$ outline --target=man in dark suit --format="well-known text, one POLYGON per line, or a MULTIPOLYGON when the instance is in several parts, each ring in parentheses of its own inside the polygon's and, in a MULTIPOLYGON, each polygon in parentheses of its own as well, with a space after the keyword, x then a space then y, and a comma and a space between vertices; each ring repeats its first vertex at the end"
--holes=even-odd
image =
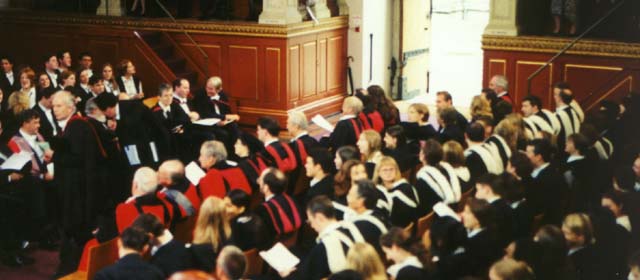
POLYGON ((39 132, 44 138, 47 142, 51 141, 53 137, 57 135, 57 134, 60 129, 58 126, 57 122, 52 110, 51 97, 56 90, 52 88, 48 88, 41 91, 40 99, 37 105, 33 108, 40 116, 40 127, 39 132))
POLYGON ((499 170, 498 165, 496 164, 491 152, 488 148, 488 145, 484 143, 484 128, 479 122, 473 122, 468 127, 465 133, 465 138, 468 148, 464 151, 465 159, 465 164, 469 170, 471 181, 472 184, 480 175, 488 173, 498 174, 499 170))
POLYGON ((124 279, 139 279, 158 280, 165 279, 165 275, 156 267, 146 262, 142 257, 149 249, 149 235, 143 229, 135 227, 129 227, 121 235, 118 242, 120 260, 116 263, 101 270, 96 274, 94 279, 101 280, 124 279))
POLYGON ((344 220, 349 223, 342 223, 353 240, 357 242, 366 242, 374 246, 377 252, 382 255, 383 253, 379 240, 381 235, 387 233, 387 219, 378 214, 374 210, 379 198, 379 194, 373 182, 365 179, 356 181, 351 187, 347 196, 348 207, 355 213, 349 216, 345 216, 344 220), (363 240, 359 240, 360 235, 363 240))
POLYGON ((102 198, 98 196, 98 190, 102 184, 96 175, 99 169, 98 162, 104 160, 105 154, 101 151, 97 137, 90 124, 76 113, 75 100, 72 94, 63 90, 53 95, 52 100, 53 110, 60 128, 54 148, 53 161, 55 165, 55 183, 59 190, 61 210, 61 224, 64 232, 60 266, 58 270, 58 276, 75 271, 84 243, 91 238, 91 232, 96 226, 99 202, 102 198))
POLYGON ((256 208, 255 212, 264 222, 267 229, 265 233, 265 240, 270 240, 276 242, 276 238, 293 234, 302 226, 303 218, 297 205, 291 197, 284 193, 287 185, 287 178, 283 172, 275 168, 270 167, 264 170, 258 180, 261 192, 264 196, 265 200, 261 205, 256 208))
POLYGON ((88 72, 88 78, 89 78, 94 75, 94 73, 92 69, 92 62, 93 64, 92 55, 88 52, 81 52, 78 56, 78 68, 76 72, 76 77, 79 77, 81 72, 85 70, 89 71, 88 72))
POLYGON ((60 83, 60 72, 58 69, 58 63, 57 56, 54 54, 50 55, 45 56, 43 60, 44 64, 44 69, 50 80, 51 84, 50 86, 54 88, 58 88, 58 84, 60 83))
POLYGON ((237 123, 240 119, 239 115, 232 112, 229 98, 222 88, 222 80, 218 77, 210 77, 207 81, 204 89, 199 90, 195 95, 193 102, 196 111, 199 115, 201 119, 214 118, 221 120, 216 125, 214 131, 216 139, 224 143, 227 150, 231 151, 233 147, 233 144, 237 138, 239 131, 237 123))
POLYGON ((530 188, 526 192, 527 199, 531 202, 536 214, 544 213, 544 222, 555 224, 559 224, 564 214, 568 190, 561 174, 557 171, 556 167, 550 164, 552 152, 552 147, 548 140, 544 139, 535 139, 527 144, 526 153, 534 167, 532 174, 533 181, 530 188))
POLYGON ((190 161, 191 147, 191 135, 187 131, 187 127, 191 124, 191 120, 178 103, 173 102, 173 93, 170 85, 166 84, 160 84, 158 91, 158 102, 152 109, 154 117, 161 123, 162 123, 165 130, 170 136, 170 155, 178 157, 185 162, 190 161))
POLYGON ((150 242, 153 246, 151 249, 151 256, 150 263, 162 271, 165 277, 169 277, 175 272, 191 269, 191 253, 182 241, 175 240, 165 225, 155 216, 148 214, 141 215, 133 222, 132 227, 137 227, 142 229, 151 236, 150 242))
POLYGON ((4 97, 1 103, 2 105, 1 111, 5 111, 7 108, 9 95, 15 91, 20 90, 20 86, 21 87, 18 74, 14 72, 14 62, 12 58, 8 56, 4 55, 0 59, 2 66, 2 73, 0 76, 0 88, 4 94, 4 97))
POLYGON ((114 95, 108 94, 101 94, 96 99, 96 103, 106 117, 117 122, 116 133, 120 141, 121 146, 131 165, 134 169, 139 166, 157 166, 167 155, 169 151, 169 135, 160 122, 154 117, 152 112, 140 102, 135 100, 128 100, 118 101, 114 95))
POLYGON ((468 124, 468 120, 463 115, 453 108, 452 97, 450 93, 446 91, 437 92, 436 101, 436 106, 438 113, 447 108, 451 108, 455 110, 455 123, 461 132, 465 131, 468 124))
POLYGON ((305 205, 314 198, 321 195, 324 195, 333 200, 334 195, 334 183, 333 176, 331 176, 331 172, 334 166, 334 164, 330 153, 324 148, 319 147, 310 150, 304 162, 304 167, 306 171, 306 176, 312 179, 311 180, 308 189, 304 197, 304 205, 305 205))
POLYGON ((496 229, 496 233, 498 233, 498 241, 503 248, 507 246, 513 239, 514 229, 515 223, 513 210, 503 197, 507 190, 504 180, 498 175, 492 174, 485 174, 476 180, 476 198, 486 200, 493 208, 496 229))

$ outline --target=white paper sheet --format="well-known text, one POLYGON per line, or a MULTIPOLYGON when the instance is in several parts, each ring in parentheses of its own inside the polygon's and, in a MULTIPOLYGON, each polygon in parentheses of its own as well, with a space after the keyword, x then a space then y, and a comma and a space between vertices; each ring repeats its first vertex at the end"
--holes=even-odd
POLYGON ((438 202, 433 206, 433 210, 438 216, 443 217, 451 217, 460 222, 461 222, 461 220, 457 213, 454 211, 448 206, 442 202, 438 202))
POLYGON ((333 132, 334 128, 335 127, 322 116, 323 115, 317 114, 310 120, 314 123, 320 127, 330 132, 333 132))
POLYGON ((208 118, 204 119, 201 119, 194 122, 192 123, 194 124, 206 126, 211 126, 216 125, 219 121, 220 123, 220 119, 216 118, 208 118))
POLYGON ((150 147, 152 154, 153 160, 154 162, 158 162, 159 160, 157 149, 155 143, 156 142, 150 142, 150 147))
POLYGON ((300 261, 297 257, 290 252, 283 244, 279 242, 270 249, 266 251, 260 251, 259 254, 269 265, 279 272, 288 271, 294 268, 300 261))
POLYGON ((137 146, 135 145, 128 145, 124 147, 125 151, 125 153, 130 164, 130 165, 134 166, 135 165, 140 165, 141 163, 137 149, 137 146))
POLYGON ((0 169, 5 170, 14 170, 18 171, 22 169, 27 162, 31 161, 32 157, 32 153, 28 152, 22 152, 14 154, 5 161, 0 167, 0 169))
POLYGON ((188 180, 194 185, 198 185, 201 178, 205 176, 206 173, 204 172, 196 162, 192 161, 192 162, 188 164, 185 168, 185 175, 188 180))
POLYGON ((55 175, 54 170, 54 163, 50 163, 48 164, 47 165, 47 170, 51 175, 55 175))

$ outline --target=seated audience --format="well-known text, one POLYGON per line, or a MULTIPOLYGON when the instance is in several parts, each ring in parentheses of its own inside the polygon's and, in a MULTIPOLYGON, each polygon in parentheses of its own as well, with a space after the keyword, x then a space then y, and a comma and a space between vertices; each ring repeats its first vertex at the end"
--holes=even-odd
POLYGON ((120 93, 119 88, 119 87, 115 79, 114 70, 113 66, 109 63, 105 63, 102 68, 101 73, 101 75, 105 89, 105 92, 110 93, 118 97, 120 93))
POLYGON ((545 131, 549 133, 555 134, 559 133, 560 125, 557 119, 552 112, 543 108, 541 99, 536 96, 530 95, 523 98, 521 111, 524 117, 523 119, 527 132, 530 133, 530 138, 534 137, 538 131, 545 131))
POLYGON ((367 177, 372 178, 376 166, 379 162, 383 155, 381 151, 382 146, 380 134, 373 130, 364 130, 360 135, 359 139, 356 143, 363 161, 367 170, 367 177))
POLYGON ((328 147, 335 151, 339 148, 346 145, 355 145, 363 129, 362 123, 357 117, 363 108, 362 102, 356 97, 351 96, 344 99, 342 107, 342 114, 332 133, 330 135, 326 143, 328 147))
POLYGON ((231 150, 231 145, 236 138, 239 132, 237 123, 240 119, 240 115, 232 113, 232 107, 229 99, 229 95, 223 90, 222 81, 220 77, 214 76, 207 80, 203 89, 196 91, 193 100, 193 106, 199 117, 203 119, 213 118, 221 120, 216 125, 213 131, 216 140, 220 141, 226 145, 227 150, 231 150))
POLYGON ((263 142, 266 151, 265 156, 267 156, 273 165, 284 172, 291 172, 297 169, 299 163, 297 162, 296 157, 291 147, 287 144, 279 140, 278 136, 280 131, 280 127, 278 123, 275 119, 268 117, 262 117, 258 119, 257 126, 257 136, 259 140, 263 142))
POLYGON ((492 113, 490 104, 486 99, 479 95, 472 97, 472 101, 469 109, 470 111, 471 118, 471 122, 475 122, 480 116, 487 116, 493 118, 493 114, 492 113))
POLYGON ((453 168, 447 163, 442 162, 443 154, 442 146, 436 140, 428 140, 421 149, 420 155, 420 159, 424 166, 418 172, 416 176, 417 178, 416 189, 420 203, 418 213, 419 217, 424 216, 430 212, 432 208, 436 203, 441 201, 447 204, 454 204, 458 203, 461 197, 461 188, 459 180, 453 168))
MULTIPOLYGON (((19 76, 20 82, 20 87, 19 92, 25 95, 28 99, 28 108, 31 108, 36 105, 37 99, 37 91, 35 82, 36 76, 34 70, 29 67, 26 67, 22 69, 21 68, 19 76)), ((47 78, 48 80, 48 75, 47 78)))
POLYGON ((511 186, 507 186, 501 175, 489 174, 484 174, 476 180, 476 189, 475 198, 487 201, 493 207, 493 224, 497 240, 504 249, 513 239, 515 223, 514 211, 503 197, 507 191, 511 186))
POLYGON ((287 121, 287 129, 292 138, 289 143, 289 145, 295 156, 297 165, 296 169, 289 174, 289 192, 294 191, 297 184, 307 184, 306 176, 304 176, 304 166, 307 158, 308 152, 312 149, 320 146, 317 140, 309 135, 307 130, 308 124, 305 114, 296 110, 295 112, 289 113, 287 121))
POLYGON ((267 241, 262 233, 266 230, 264 222, 255 214, 250 210, 251 202, 251 197, 245 192, 238 189, 230 191, 224 199, 226 207, 226 213, 229 217, 234 240, 234 244, 244 251, 256 248, 260 250, 268 249, 269 241, 267 241))
POLYGON ((240 167, 251 186, 252 191, 257 193, 259 192, 258 187, 257 180, 262 171, 267 168, 267 160, 264 158, 263 153, 264 147, 261 141, 252 135, 247 133, 240 133, 234 145, 234 151, 238 159, 238 167, 240 167))
POLYGON ((369 95, 359 94, 357 92, 355 96, 359 98, 363 104, 363 110, 359 113, 358 118, 361 122, 363 126, 363 129, 372 129, 378 132, 382 132, 384 130, 385 126, 384 120, 378 111, 374 109, 376 104, 373 103, 373 97, 369 95))
POLYGON ((334 207, 336 208, 338 220, 341 220, 350 213, 350 209, 348 207, 347 196, 353 184, 358 180, 367 179, 366 168, 358 159, 351 159, 341 164, 341 166, 334 178, 334 207))
POLYGON ((116 80, 120 94, 118 97, 122 100, 137 99, 144 99, 145 95, 144 95, 142 83, 138 76, 136 76, 136 69, 132 62, 127 59, 122 59, 118 65, 118 72, 119 76, 116 80))
POLYGON ((198 161, 202 169, 206 172, 205 176, 201 178, 199 183, 196 188, 202 201, 210 196, 215 196, 223 199, 226 193, 233 189, 240 189, 250 194, 252 193, 252 189, 247 179, 242 171, 235 163, 227 161, 227 152, 224 146, 220 141, 206 141, 202 144, 198 161))
POLYGON ((443 157, 442 162, 447 163, 454 169, 455 173, 459 180, 461 188, 461 192, 464 193, 468 191, 472 186, 470 181, 471 177, 469 170, 465 165, 465 161, 464 150, 462 146, 459 142, 453 141, 447 141, 442 145, 443 153, 443 157))
POLYGON ((374 175, 374 183, 383 186, 386 192, 391 205, 390 218, 390 223, 395 226, 405 227, 417 220, 418 196, 415 188, 402 177, 398 166, 393 158, 384 156, 376 167, 374 175))
MULTIPOLYGON (((445 108, 439 111, 438 121, 440 125, 439 136, 439 141, 442 143, 452 140, 452 141, 456 141, 462 145, 464 145, 464 138, 463 131, 457 123, 456 115, 457 111, 451 107, 445 108)), ((466 124, 464 128, 466 129, 466 124)))
POLYGON ((513 260, 509 259, 505 259, 497 262, 492 265, 489 271, 489 280, 532 280, 536 279, 532 270, 526 263, 513 260))
POLYGON ((334 197, 334 179, 331 173, 333 167, 333 163, 329 151, 323 148, 318 147, 310 150, 309 151, 305 161, 306 176, 311 179, 308 189, 304 195, 304 206, 315 197, 323 195, 331 199, 334 197))
POLYGON ((401 228, 395 227, 390 229, 387 233, 381 236, 380 241, 387 260, 394 264, 388 267, 387 272, 391 279, 404 280, 435 279, 435 275, 431 258, 428 251, 422 244, 411 239, 411 236, 401 228))
POLYGON ((401 122, 401 124, 407 133, 407 137, 410 141, 419 143, 421 141, 425 141, 429 139, 436 138, 438 134, 433 126, 429 123, 429 119, 430 115, 428 106, 424 104, 420 103, 414 103, 409 106, 407 114, 407 122, 401 122))
POLYGON ((221 280, 229 280, 242 279, 249 264, 247 258, 239 248, 234 246, 225 246, 220 252, 216 260, 215 273, 216 279, 221 280))
POLYGON ((394 158, 400 167, 400 171, 403 173, 412 169, 418 164, 418 160, 419 146, 417 142, 407 143, 404 128, 400 125, 394 125, 386 129, 384 136, 384 145, 383 154, 394 158))
POLYGON ((488 173, 499 174, 501 166, 495 160, 488 144, 484 143, 484 128, 478 121, 470 124, 465 132, 465 139, 468 147, 464 152, 465 160, 465 164, 468 168, 470 175, 470 179, 478 178, 480 175, 488 173))
POLYGON ((260 187, 260 192, 264 195, 265 201, 255 209, 255 213, 264 221, 267 229, 264 233, 265 239, 270 242, 276 242, 277 238, 297 233, 302 224, 302 217, 297 204, 291 197, 284 192, 287 186, 287 178, 283 172, 277 169, 271 167, 264 170, 258 180, 260 187))
POLYGON ((194 234, 193 243, 190 248, 193 258, 193 268, 208 272, 214 271, 216 258, 220 251, 225 245, 233 243, 231 224, 230 226, 229 216, 226 212, 226 203, 221 199, 217 197, 209 197, 203 201, 196 223, 194 234))
POLYGON ((623 200, 622 195, 616 192, 609 192, 602 195, 601 202, 601 206, 606 208, 610 210, 614 215, 616 219, 616 223, 621 226, 626 230, 631 233, 632 232, 632 225, 623 200))
MULTIPOLYGON (((442 111, 446 109, 452 109, 447 113, 451 116, 447 116, 446 121, 447 119, 448 124, 456 126, 458 129, 449 128, 461 132, 465 131, 468 124, 468 120, 460 113, 453 107, 452 101, 452 97, 450 93, 446 91, 439 91, 436 95, 436 107, 439 115, 442 115, 442 111)), ((443 128, 443 123, 440 123, 440 130, 444 129, 443 128)), ((440 119, 445 119, 441 116, 439 116, 440 119)), ((448 139, 441 142, 444 142, 452 139, 448 139)), ((441 135, 443 132, 439 131, 441 135)))
POLYGON ((544 214, 544 220, 546 223, 559 224, 566 209, 564 204, 568 194, 568 190, 561 174, 557 171, 556 167, 550 164, 552 147, 549 142, 543 139, 533 139, 527 146, 526 154, 535 169, 531 174, 532 179, 531 186, 526 192, 526 199, 530 201, 535 214, 544 214))
MULTIPOLYGON (((377 85, 372 85, 367 88, 367 92, 368 96, 370 96, 373 107, 372 109, 380 114, 384 123, 384 128, 386 128, 398 124, 400 121, 400 116, 399 111, 392 100, 385 94, 384 89, 377 85)), ((381 132, 382 130, 378 131, 376 128, 376 131, 381 132)))
POLYGON ((161 270, 145 261, 142 256, 149 251, 149 235, 142 229, 134 227, 129 227, 123 231, 118 242, 118 252, 120 259, 116 263, 97 272, 94 279, 100 280, 121 279, 156 279, 160 280, 166 277, 161 270))
POLYGON ((351 269, 360 274, 363 280, 385 280, 387 277, 384 266, 380 257, 371 243, 357 242, 349 250, 346 260, 346 268, 351 269))
POLYGON ((348 205, 354 214, 344 218, 348 223, 343 224, 349 232, 349 234, 355 242, 366 242, 373 245, 378 253, 383 254, 379 243, 379 239, 381 235, 387 232, 387 218, 374 211, 379 197, 379 192, 373 182, 365 179, 356 181, 352 186, 347 196, 348 205))
POLYGON ((475 277, 483 277, 487 274, 490 265, 502 255, 500 241, 496 236, 493 226, 495 219, 493 208, 487 201, 478 199, 470 198, 466 203, 461 216, 463 224, 467 231, 467 241, 465 247, 465 254, 467 254, 470 260, 469 266, 470 274, 475 277))
POLYGON ((578 133, 568 136, 564 151, 569 155, 562 169, 565 182, 569 189, 568 206, 569 211, 586 212, 598 208, 600 195, 597 184, 598 180, 595 177, 596 172, 595 168, 596 164, 588 153, 589 145, 588 139, 583 135, 578 133))
POLYGON ((569 249, 568 254, 576 270, 577 279, 603 279, 598 276, 600 271, 598 268, 597 256, 593 245, 596 241, 593 234, 593 227, 590 219, 586 214, 578 213, 574 213, 566 216, 562 224, 562 231, 565 237, 569 249))
POLYGON ((131 226, 133 228, 141 228, 150 238, 149 242, 152 246, 150 250, 151 257, 148 261, 157 268, 162 271, 165 277, 170 277, 173 273, 191 268, 191 255, 188 249, 184 243, 173 238, 171 233, 156 216, 148 214, 142 214, 135 220, 131 226))
POLYGON ((358 150, 355 146, 349 145, 348 146, 344 146, 339 148, 335 151, 334 164, 335 162, 335 170, 337 171, 341 170, 342 166, 342 164, 350 160, 360 160, 360 155, 358 150))
POLYGON ((157 175, 158 177, 158 184, 161 188, 159 191, 159 195, 163 196, 169 201, 177 207, 174 207, 174 216, 182 219, 196 214, 199 210, 201 202, 195 187, 191 184, 189 182, 185 176, 185 169, 183 164, 178 160, 169 160, 162 163, 158 169, 157 175))

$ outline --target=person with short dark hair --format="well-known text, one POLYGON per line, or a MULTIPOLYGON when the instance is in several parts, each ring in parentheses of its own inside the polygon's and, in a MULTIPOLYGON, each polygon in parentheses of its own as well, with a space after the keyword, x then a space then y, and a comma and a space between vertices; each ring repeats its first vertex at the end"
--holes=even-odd
POLYGON ((79 53, 77 61, 78 61, 78 68, 77 73, 78 73, 77 77, 83 71, 87 70, 88 75, 87 79, 94 75, 92 68, 91 68, 93 61, 92 56, 89 52, 85 51, 82 51, 84 52, 79 53))
POLYGON ((164 276, 167 277, 171 275, 175 272, 185 270, 191 267, 191 256, 189 251, 184 243, 173 238, 173 236, 161 221, 156 216, 149 214, 142 214, 136 218, 131 227, 141 229, 150 236, 149 244, 152 246, 150 252, 151 257, 149 262, 163 272, 164 276))
POLYGON ((60 129, 58 125, 52 110, 51 96, 55 93, 56 89, 48 89, 41 91, 40 99, 37 105, 32 109, 40 114, 40 126, 39 130, 45 140, 49 142, 52 140, 53 136, 57 135, 60 129))
POLYGON ((334 183, 333 176, 331 175, 333 168, 333 163, 330 152, 325 148, 320 147, 309 150, 304 166, 306 172, 306 176, 310 178, 309 188, 306 192, 304 202, 305 200, 304 206, 312 199, 317 196, 324 195, 332 199, 334 196, 334 188, 333 190, 334 183))
POLYGON ((543 108, 541 99, 538 97, 533 95, 529 95, 522 100, 521 111, 523 115, 523 119, 526 129, 530 132, 532 137, 535 136, 538 131, 545 131, 549 133, 555 134, 559 133, 560 125, 557 119, 552 112, 543 108))
POLYGON ((224 199, 226 206, 225 212, 230 216, 230 222, 234 244, 244 251, 256 248, 259 250, 264 250, 269 248, 271 240, 266 240, 266 237, 262 234, 267 230, 263 220, 251 210, 251 197, 245 192, 239 189, 234 189, 227 193, 224 199))
POLYGON ((338 148, 335 152, 335 156, 334 160, 335 166, 335 170, 338 171, 342 169, 342 164, 350 160, 359 160, 360 158, 360 154, 357 148, 354 146, 348 145, 350 146, 345 146, 338 148))
POLYGON ((398 227, 393 227, 385 234, 381 236, 380 241, 382 247, 386 255, 386 259, 395 263, 386 270, 392 279, 403 280, 409 280, 432 279, 434 274, 431 256, 423 244, 412 238, 410 234, 398 227))
POLYGON ((15 91, 19 91, 21 87, 20 78, 14 70, 14 61, 12 57, 3 54, 0 58, 0 62, 2 67, 2 71, 0 75, 0 88, 6 97, 1 100, 1 110, 4 112, 7 108, 8 99, 9 95, 15 91))
POLYGON ((287 177, 282 171, 272 167, 269 167, 263 171, 258 179, 260 187, 260 192, 264 195, 265 201, 255 209, 255 213, 265 222, 267 229, 265 233, 266 240, 275 241, 277 237, 286 236, 292 234, 296 234, 298 229, 302 226, 302 217, 297 204, 290 196, 285 193, 287 185, 287 177))
POLYGON ((386 217, 380 215, 379 212, 374 211, 379 200, 379 191, 371 180, 363 179, 355 182, 351 187, 347 196, 347 203, 349 208, 353 211, 353 215, 346 216, 344 220, 348 222, 344 224, 351 236, 354 242, 365 242, 373 245, 377 252, 381 255, 383 254, 379 241, 380 235, 387 233, 387 221, 386 217), (358 236, 362 236, 363 240, 358 240, 358 236))
POLYGON ((461 214, 462 222, 467 231, 467 241, 465 247, 465 254, 467 254, 470 260, 469 266, 470 274, 476 277, 485 277, 491 264, 498 259, 502 254, 500 243, 495 238, 493 225, 495 221, 494 210, 492 206, 486 201, 481 199, 471 198, 466 201, 464 209, 461 214))
POLYGON ((486 200, 493 207, 494 215, 494 223, 496 232, 498 235, 497 240, 504 249, 513 239, 516 223, 514 210, 507 204, 506 199, 503 198, 512 186, 506 184, 507 183, 501 175, 489 174, 484 174, 476 180, 475 184, 476 188, 475 198, 486 200))
POLYGON ((60 71, 58 68, 58 61, 57 57, 54 53, 53 55, 49 55, 45 56, 43 60, 44 64, 44 68, 46 75, 48 75, 50 81, 53 88, 58 88, 58 84, 60 81, 59 79, 60 71))
POLYGON ((442 201, 446 204, 454 204, 459 202, 461 197, 461 188, 459 180, 452 166, 448 163, 442 162, 443 154, 442 145, 433 139, 426 141, 420 152, 420 157, 423 167, 417 172, 417 176, 416 190, 418 194, 420 205, 418 212, 419 218, 429 213, 434 205, 438 202, 442 201))
POLYGON ((318 233, 315 244, 311 249, 306 257, 294 272, 288 275, 281 275, 288 279, 310 279, 317 280, 327 278, 330 274, 339 272, 345 268, 346 256, 349 249, 353 244, 353 240, 348 235, 346 231, 336 219, 336 212, 330 199, 323 195, 312 198, 307 204, 306 213, 310 227, 318 233))
POLYGON ((534 168, 531 174, 533 179, 531 187, 527 193, 527 198, 531 203, 536 214, 544 214, 544 221, 555 224, 558 224, 561 220, 565 211, 563 203, 567 197, 568 189, 561 175, 554 166, 550 164, 552 153, 552 147, 548 140, 541 139, 534 139, 527 144, 526 153, 534 168))
POLYGON ((419 149, 419 142, 415 141, 408 144, 405 129, 400 125, 394 125, 386 129, 383 140, 384 142, 383 154, 393 157, 398 164, 402 173, 403 173, 416 167, 419 161, 418 157, 419 149))
POLYGON ((170 136, 170 154, 178 157, 185 162, 188 162, 192 157, 192 149, 191 145, 192 139, 189 129, 191 122, 189 117, 182 109, 179 104, 173 102, 173 94, 171 86, 168 84, 160 84, 158 91, 158 102, 151 110, 155 118, 162 123, 166 131, 170 136))
POLYGON ((51 181, 53 177, 46 165, 52 161, 53 152, 52 148, 46 149, 42 145, 46 141, 39 132, 40 124, 40 114, 33 109, 29 109, 21 112, 18 116, 18 123, 20 127, 18 131, 10 140, 7 145, 15 153, 26 152, 31 154, 31 168, 30 173, 32 177, 38 180, 44 180, 51 181))
POLYGON ((442 143, 452 140, 456 141, 462 145, 465 145, 464 136, 463 132, 466 129, 467 123, 464 124, 464 127, 458 123, 457 116, 457 112, 453 107, 449 107, 443 109, 439 111, 439 117, 438 121, 440 124, 439 137, 439 141, 442 143))
POLYGON ((71 70, 72 64, 72 60, 71 55, 69 50, 60 50, 56 55, 58 62, 58 69, 61 71, 73 71, 71 70))
POLYGON ((130 227, 125 229, 118 240, 119 255, 120 259, 116 263, 97 272, 94 279, 100 280, 123 279, 146 279, 150 280, 157 279, 165 279, 166 276, 156 267, 146 262, 142 257, 149 249, 149 237, 143 229, 135 227, 130 227))
POLYGON ((596 179, 597 169, 596 170, 597 163, 589 154, 590 143, 586 136, 579 133, 568 136, 564 151, 569 155, 561 170, 564 176, 565 181, 570 191, 568 209, 572 212, 586 212, 599 207, 600 191, 597 185, 598 180, 596 179))
POLYGON ((280 131, 280 127, 278 123, 275 119, 268 117, 262 117, 258 119, 257 126, 257 136, 264 144, 266 152, 266 156, 270 158, 272 165, 285 172, 290 172, 295 170, 299 164, 293 151, 289 145, 280 141, 278 137, 280 131))
POLYGON ((253 192, 259 192, 257 180, 263 170, 267 168, 267 157, 263 156, 265 152, 263 143, 256 137, 251 134, 243 132, 240 132, 234 146, 234 152, 238 159, 238 166, 243 172, 250 184, 253 192))
POLYGON ((465 133, 465 137, 468 148, 464 151, 465 161, 465 165, 468 167, 471 179, 470 184, 481 175, 487 173, 498 174, 500 170, 498 164, 496 163, 491 151, 491 147, 485 143, 484 132, 485 132, 484 127, 477 121, 469 125, 465 133))
MULTIPOLYGON (((465 116, 460 113, 453 107, 452 100, 452 96, 449 92, 445 91, 439 91, 436 95, 436 107, 439 115, 445 109, 450 109, 454 110, 448 113, 456 116, 447 116, 447 121, 452 124, 455 124, 461 132, 465 131, 467 124, 468 126, 468 121, 465 116)), ((440 122, 440 129, 442 129, 443 124, 440 122)))

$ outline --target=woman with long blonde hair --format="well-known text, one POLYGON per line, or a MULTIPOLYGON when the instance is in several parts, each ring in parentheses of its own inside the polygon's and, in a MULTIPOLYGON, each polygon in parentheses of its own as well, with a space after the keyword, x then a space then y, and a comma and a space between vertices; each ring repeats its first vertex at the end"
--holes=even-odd
POLYGON ((471 122, 473 122, 479 118, 481 116, 486 116, 494 118, 493 117, 493 116, 490 103, 480 95, 477 95, 473 97, 470 107, 470 114, 472 118, 471 122))
POLYGON ((222 199, 213 196, 205 199, 201 206, 194 231, 193 245, 191 247, 194 257, 193 259, 194 267, 206 271, 212 271, 215 266, 215 259, 222 247, 230 243, 232 233, 230 223, 230 219, 226 212, 226 205, 222 199))
POLYGON ((373 246, 367 243, 359 243, 354 244, 347 253, 346 265, 347 269, 351 269, 357 272, 361 275, 363 280, 384 280, 388 279, 386 273, 385 268, 380 257, 373 246))
POLYGON ((398 165, 394 158, 388 156, 384 156, 377 165, 374 174, 373 181, 377 184, 379 188, 382 187, 387 194, 387 200, 391 202, 390 217, 390 222, 395 226, 406 227, 417 218, 418 197, 415 188, 404 178, 403 178, 398 165))
POLYGON ((380 134, 374 130, 364 130, 360 135, 359 139, 356 143, 361 155, 362 160, 365 164, 367 171, 368 178, 372 178, 375 167, 382 157, 383 155, 381 151, 382 147, 382 140, 380 134))

